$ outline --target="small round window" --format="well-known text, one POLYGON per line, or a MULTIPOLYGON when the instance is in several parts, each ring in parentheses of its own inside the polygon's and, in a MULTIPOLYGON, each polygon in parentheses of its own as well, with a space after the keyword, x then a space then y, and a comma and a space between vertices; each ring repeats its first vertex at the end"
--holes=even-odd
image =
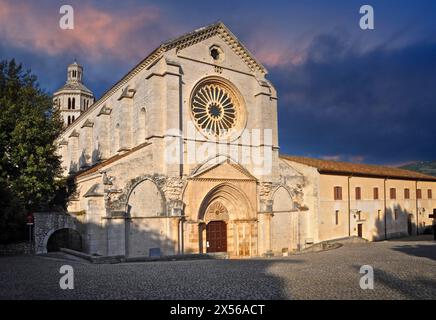
POLYGON ((223 61, 224 57, 224 54, 222 50, 219 46, 214 45, 214 46, 211 47, 209 53, 210 51, 210 55, 215 62, 219 62, 223 61))

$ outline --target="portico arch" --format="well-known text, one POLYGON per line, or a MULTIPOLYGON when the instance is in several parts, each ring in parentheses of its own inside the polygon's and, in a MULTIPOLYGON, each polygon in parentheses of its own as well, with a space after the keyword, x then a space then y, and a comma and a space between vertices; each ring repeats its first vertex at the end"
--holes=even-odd
POLYGON ((246 194, 241 189, 230 183, 224 182, 211 189, 204 198, 200 206, 198 213, 198 228, 199 250, 201 253, 212 252, 223 252, 225 247, 225 252, 233 256, 249 256, 257 254, 257 221, 255 212, 246 194), (215 240, 217 243, 210 243, 215 240))
POLYGON ((218 201, 223 204, 229 213, 230 217, 229 218, 233 220, 242 219, 247 219, 250 217, 249 215, 253 210, 246 194, 241 190, 235 186, 230 183, 225 182, 218 185, 213 188, 204 198, 200 207, 198 219, 201 221, 204 221, 205 215, 209 206, 211 206, 214 202, 218 201))

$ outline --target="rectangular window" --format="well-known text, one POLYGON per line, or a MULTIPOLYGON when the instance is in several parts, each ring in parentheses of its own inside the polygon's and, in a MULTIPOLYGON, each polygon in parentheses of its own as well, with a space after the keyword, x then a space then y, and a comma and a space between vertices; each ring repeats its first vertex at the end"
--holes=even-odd
POLYGON ((394 219, 397 220, 398 218, 398 209, 395 209, 394 212, 394 219))
POLYGON ((394 188, 390 188, 390 199, 396 199, 396 189, 394 188))
POLYGON ((428 199, 432 199, 432 189, 428 189, 428 199))
POLYGON ((410 199, 410 191, 407 187, 405 190, 404 188, 404 198, 406 199, 410 199))
POLYGON ((339 210, 336 210, 335 213, 335 224, 338 225, 339 225, 339 210))
POLYGON ((422 190, 421 189, 417 189, 417 199, 422 199, 422 190))
POLYGON ((376 186, 373 190, 373 196, 374 200, 378 200, 379 198, 379 190, 376 186))
POLYGON ((361 189, 360 187, 356 187, 355 190, 355 194, 356 200, 361 200, 361 189))
POLYGON ((342 200, 342 187, 337 186, 335 187, 334 188, 334 200, 342 200))

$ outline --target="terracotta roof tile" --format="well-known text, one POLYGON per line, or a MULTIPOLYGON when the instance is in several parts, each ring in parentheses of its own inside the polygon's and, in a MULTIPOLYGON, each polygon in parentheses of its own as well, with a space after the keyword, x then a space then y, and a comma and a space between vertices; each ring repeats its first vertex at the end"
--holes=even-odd
POLYGON ((392 167, 373 165, 352 163, 318 159, 295 156, 281 155, 280 158, 317 168, 320 173, 341 174, 372 177, 405 179, 416 180, 436 181, 436 177, 423 174, 418 172, 392 167))

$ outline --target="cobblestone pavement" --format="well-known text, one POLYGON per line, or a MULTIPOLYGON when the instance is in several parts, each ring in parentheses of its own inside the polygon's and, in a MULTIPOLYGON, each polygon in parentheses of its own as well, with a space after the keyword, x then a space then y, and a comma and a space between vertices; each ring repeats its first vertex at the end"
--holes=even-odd
POLYGON ((345 245, 338 249, 322 252, 304 254, 281 258, 233 260, 205 260, 132 263, 100 265, 91 264, 77 260, 67 260, 59 258, 34 256, 0 257, 0 299, 208 299, 436 299, 436 244, 431 241, 396 241, 345 245), (74 290, 63 290, 59 288, 60 268, 64 263, 74 267, 75 285, 74 290), (374 290, 361 290, 359 284, 359 270, 362 265, 371 265, 374 269, 374 290))

